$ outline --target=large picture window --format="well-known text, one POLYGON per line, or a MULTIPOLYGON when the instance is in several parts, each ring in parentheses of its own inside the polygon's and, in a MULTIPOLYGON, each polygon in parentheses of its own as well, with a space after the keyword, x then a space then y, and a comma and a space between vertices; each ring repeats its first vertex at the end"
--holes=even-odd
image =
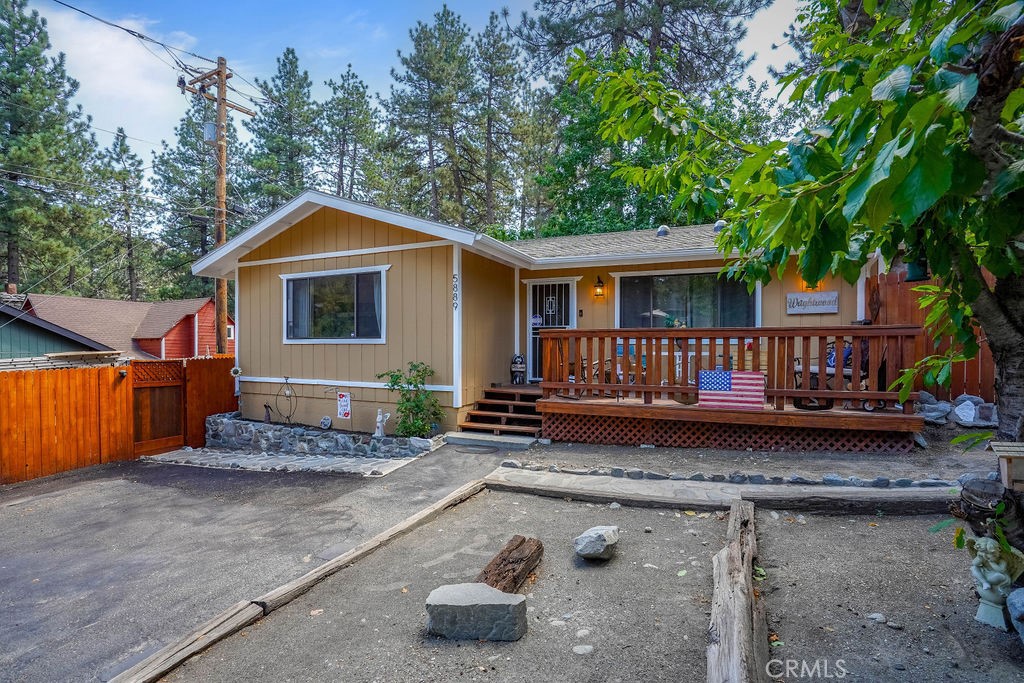
POLYGON ((325 342, 380 343, 384 341, 384 272, 387 267, 283 276, 285 280, 285 342, 325 342))
POLYGON ((748 293, 745 283, 720 278, 715 274, 670 274, 664 275, 620 276, 620 326, 625 328, 636 327, 670 327, 684 325, 690 328, 734 327, 753 327, 755 323, 754 297, 748 293))

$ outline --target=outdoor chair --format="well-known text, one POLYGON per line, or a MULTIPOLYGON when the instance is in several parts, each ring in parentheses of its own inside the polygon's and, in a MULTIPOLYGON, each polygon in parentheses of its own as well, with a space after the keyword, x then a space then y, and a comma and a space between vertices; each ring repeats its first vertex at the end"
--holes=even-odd
MULTIPOLYGON (((853 345, 844 341, 842 358, 837 358, 836 342, 829 342, 826 346, 826 354, 824 372, 825 378, 824 387, 829 390, 835 389, 835 376, 841 374, 843 385, 852 391, 856 380, 856 389, 864 388, 870 373, 870 346, 867 339, 860 339, 861 351, 860 367, 855 374, 852 364, 853 345)), ((834 398, 815 398, 793 397, 793 407, 804 410, 828 410, 834 407, 835 402, 834 398)), ((812 364, 807 367, 808 389, 815 390, 821 386, 820 359, 818 364, 812 364)), ((803 389, 804 368, 800 359, 794 359, 794 388, 803 389)), ((879 387, 884 386, 886 374, 886 355, 887 347, 882 347, 877 382, 879 387)), ((860 400, 860 406, 863 410, 871 411, 878 407, 885 408, 885 401, 860 400)), ((848 400, 844 402, 843 408, 852 408, 852 401, 848 400)))

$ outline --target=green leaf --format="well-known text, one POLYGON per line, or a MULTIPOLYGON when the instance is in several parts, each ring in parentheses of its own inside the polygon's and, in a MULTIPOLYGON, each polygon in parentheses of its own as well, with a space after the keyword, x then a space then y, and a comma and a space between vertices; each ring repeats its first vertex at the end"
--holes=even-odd
POLYGON ((946 61, 948 56, 948 44, 950 39, 957 29, 957 22, 951 20, 940 32, 933 41, 930 47, 930 55, 935 63, 941 63, 946 61))
POLYGON ((885 78, 876 83, 871 92, 872 100, 877 101, 886 101, 903 100, 912 81, 913 71, 909 65, 901 65, 888 74, 885 78))
POLYGON ((1018 1, 1003 7, 989 15, 982 20, 982 25, 986 28, 997 31, 1004 31, 1010 27, 1020 16, 1024 8, 1024 2, 1018 1))
POLYGON ((977 92, 979 82, 976 74, 970 74, 966 76, 961 76, 960 80, 953 86, 943 91, 942 94, 943 101, 952 108, 958 111, 964 111, 973 99, 977 92))
POLYGON ((857 179, 850 187, 846 195, 846 202, 842 210, 844 217, 851 223, 855 222, 858 215, 866 202, 869 191, 874 187, 889 177, 900 139, 896 137, 884 144, 878 151, 871 166, 862 168, 857 175, 857 179))
POLYGON ((960 549, 964 549, 966 542, 966 535, 965 531, 963 527, 958 527, 956 530, 953 543, 955 548, 960 549))
POLYGON ((950 518, 939 522, 929 528, 928 531, 930 533, 936 533, 945 529, 952 525, 957 523, 959 521, 955 518, 950 518))
POLYGON ((982 442, 993 437, 993 432, 969 432, 951 439, 951 445, 963 445, 963 451, 965 452, 970 450, 982 442))

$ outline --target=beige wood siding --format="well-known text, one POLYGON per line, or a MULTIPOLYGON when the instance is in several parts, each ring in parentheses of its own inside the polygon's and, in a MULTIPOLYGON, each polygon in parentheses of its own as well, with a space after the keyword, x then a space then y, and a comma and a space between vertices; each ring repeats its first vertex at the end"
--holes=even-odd
MULTIPOLYGON (((397 246, 435 240, 418 233, 325 207, 246 256, 238 270, 239 314, 239 363, 244 376, 317 380, 320 385, 294 385, 298 401, 294 422, 316 424, 323 415, 337 416, 336 400, 325 390, 337 385, 353 393, 353 419, 349 422, 335 419, 334 427, 372 432, 378 407, 394 413, 395 396, 382 388, 348 387, 345 382, 380 382, 376 373, 405 366, 409 361, 425 361, 438 371, 429 383, 444 386, 453 385, 451 281, 453 248, 448 245, 248 266, 244 262, 337 251, 397 246), (391 265, 385 274, 386 306, 386 344, 284 344, 284 286, 280 275, 383 265, 391 265)), ((273 419, 280 419, 277 406, 280 383, 242 382, 241 408, 246 418, 262 419, 266 402, 274 409, 273 419)), ((453 423, 452 392, 437 392, 453 423)))
MULTIPOLYGON (((616 282, 610 272, 678 271, 720 269, 725 261, 704 261, 629 265, 625 266, 533 270, 521 269, 520 274, 520 307, 519 314, 520 344, 525 353, 528 332, 526 314, 528 287, 522 280, 549 278, 572 278, 583 276, 577 283, 577 309, 574 314, 576 327, 582 329, 615 328, 616 282), (599 299, 594 296, 594 286, 599 276, 605 285, 605 296, 599 299)), ((845 325, 856 319, 856 286, 839 279, 828 278, 819 285, 818 291, 839 291, 839 314, 786 315, 785 293, 799 291, 802 284, 793 262, 781 279, 773 280, 762 288, 762 326, 812 327, 831 325, 845 325)))
POLYGON ((513 317, 515 289, 514 280, 515 270, 463 249, 462 271, 463 385, 463 405, 471 407, 492 383, 506 383, 510 380, 509 365, 514 349, 515 321, 513 317))

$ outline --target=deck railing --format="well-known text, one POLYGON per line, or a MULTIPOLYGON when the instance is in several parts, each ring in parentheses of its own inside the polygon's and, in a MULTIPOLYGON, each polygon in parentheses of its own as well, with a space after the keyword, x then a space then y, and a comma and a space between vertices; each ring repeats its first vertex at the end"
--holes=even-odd
POLYGON ((914 326, 841 326, 821 328, 650 328, 540 331, 543 351, 543 380, 541 384, 544 397, 641 399, 645 404, 657 399, 672 399, 682 404, 696 403, 698 372, 703 369, 756 370, 764 372, 766 401, 778 411, 790 406, 821 409, 829 407, 874 409, 901 407, 904 413, 913 413, 913 398, 899 405, 898 392, 888 390, 902 369, 913 365, 915 341, 923 331, 914 326))

